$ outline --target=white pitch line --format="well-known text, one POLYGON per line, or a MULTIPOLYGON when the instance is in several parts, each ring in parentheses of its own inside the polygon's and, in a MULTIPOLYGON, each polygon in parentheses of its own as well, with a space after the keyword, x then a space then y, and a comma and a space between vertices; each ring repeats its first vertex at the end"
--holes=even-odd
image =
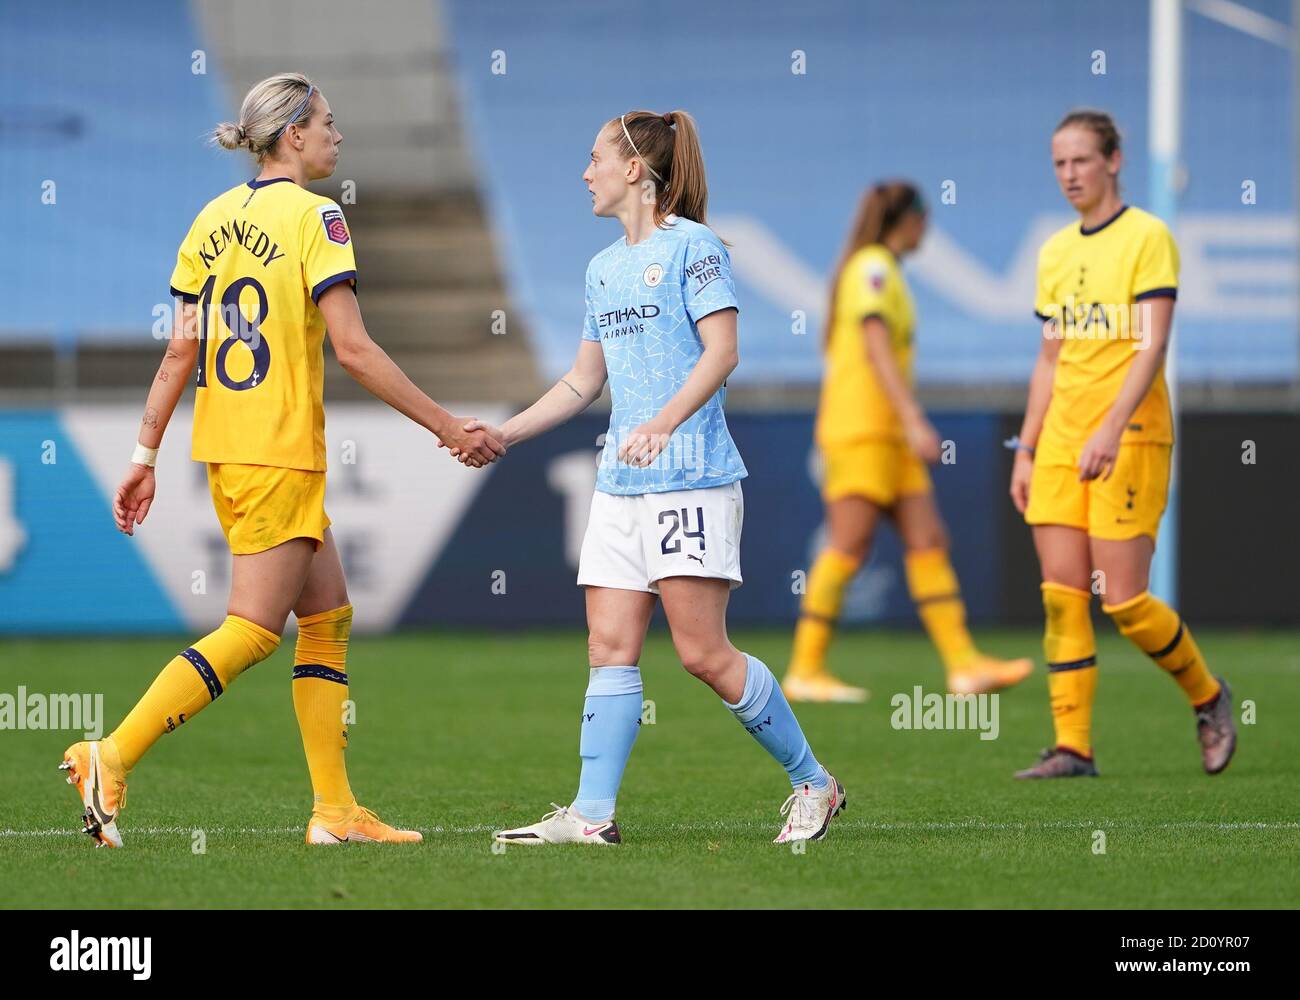
MULTIPOLYGON (((879 831, 1024 831, 1054 829, 1151 829, 1200 829, 1226 831, 1245 830, 1300 830, 1300 822, 1239 821, 1235 822, 1187 821, 1148 823, 1121 821, 990 822, 973 820, 898 822, 858 821, 841 819, 836 822, 838 828, 850 827, 879 831)), ((161 827, 127 828, 122 831, 127 837, 188 836, 199 830, 210 836, 246 835, 251 836, 277 836, 302 832, 304 827, 256 828, 195 827, 161 827)), ((694 824, 655 824, 649 830, 701 833, 765 829, 772 824, 754 820, 694 824)), ((53 828, 38 830, 0 829, 0 838, 80 837, 84 835, 83 830, 72 828, 53 828)), ((492 832, 502 827, 481 824, 467 827, 413 827, 421 833, 436 835, 468 835, 492 832)))

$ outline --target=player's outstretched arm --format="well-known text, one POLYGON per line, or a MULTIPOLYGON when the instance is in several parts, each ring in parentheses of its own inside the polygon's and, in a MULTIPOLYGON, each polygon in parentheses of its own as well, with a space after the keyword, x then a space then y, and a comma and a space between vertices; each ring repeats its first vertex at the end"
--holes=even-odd
MULTIPOLYGON (((565 422, 584 410, 600 396, 607 381, 607 371, 601 346, 598 341, 582 341, 573 367, 530 407, 509 419, 498 429, 476 419, 464 424, 465 431, 485 430, 508 447, 537 436, 565 422)), ((451 454, 463 462, 464 458, 459 449, 453 449, 451 454)))
POLYGON ((1057 360, 1062 341, 1054 320, 1046 320, 1043 325, 1040 349, 1031 376, 1026 410, 1018 437, 1021 447, 1016 451, 1010 487, 1010 495, 1017 510, 1023 514, 1027 506, 1033 467, 1033 450, 1036 446, 1051 398, 1057 360))
POLYGON ((348 283, 342 282, 325 290, 318 303, 337 358, 344 370, 372 394, 436 435, 440 444, 456 448, 464 456, 464 463, 477 467, 488 464, 506 453, 500 441, 483 430, 465 431, 466 418, 454 416, 422 392, 371 338, 365 328, 353 290, 348 283))
POLYGON ((704 350, 687 379, 656 417, 634 429, 619 447, 618 459, 634 466, 648 467, 667 446, 672 433, 705 404, 722 386, 739 362, 736 308, 724 308, 702 317, 697 321, 697 328, 704 350))
POLYGON ((156 487, 153 464, 168 424, 193 369, 198 355, 197 305, 183 302, 162 360, 149 392, 136 451, 126 473, 114 493, 112 508, 118 530, 132 536, 135 525, 143 523, 151 506, 156 487))

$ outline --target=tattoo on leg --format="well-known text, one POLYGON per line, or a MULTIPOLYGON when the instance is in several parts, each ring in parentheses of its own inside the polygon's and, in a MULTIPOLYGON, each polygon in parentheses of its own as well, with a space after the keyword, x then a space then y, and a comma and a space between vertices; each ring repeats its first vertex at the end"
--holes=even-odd
POLYGON ((583 398, 581 393, 563 378, 559 380, 574 393, 579 399, 583 398))

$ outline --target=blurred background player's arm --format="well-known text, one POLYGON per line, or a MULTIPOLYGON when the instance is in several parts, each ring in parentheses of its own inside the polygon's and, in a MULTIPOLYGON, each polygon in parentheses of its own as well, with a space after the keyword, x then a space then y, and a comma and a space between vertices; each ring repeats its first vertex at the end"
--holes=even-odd
POLYGON ((1021 447, 1016 451, 1010 489, 1010 494, 1018 511, 1024 513, 1027 504, 1033 465, 1033 450, 1036 446, 1051 397, 1061 340, 1055 329, 1055 320, 1046 320, 1043 325, 1040 349, 1031 377, 1026 409, 1019 435, 1021 447))
POLYGON ((332 346, 340 364, 349 375, 376 397, 436 435, 440 444, 453 447, 466 456, 466 464, 480 466, 489 463, 506 452, 499 442, 483 430, 466 431, 466 418, 454 416, 422 392, 372 339, 366 331, 354 293, 346 281, 325 290, 317 304, 325 319, 332 346))
POLYGON ((722 386, 739 363, 736 308, 724 308, 701 317, 696 325, 704 350, 680 389, 670 398, 656 417, 634 429, 620 446, 618 458, 631 464, 647 466, 666 448, 672 433, 705 404, 722 386))
MULTIPOLYGON (((197 332, 198 309, 195 303, 183 302, 162 360, 149 392, 138 441, 140 447, 155 452, 161 445, 165 431, 192 372, 198 355, 200 343, 197 332)), ((132 536, 135 524, 143 524, 153 500, 156 486, 153 466, 139 463, 133 460, 115 492, 112 506, 115 522, 120 531, 132 536)))
POLYGON ((908 445, 924 462, 933 463, 938 461, 940 448, 938 434, 930 423, 899 369, 890 344, 890 332, 884 321, 876 316, 871 316, 862 322, 867 356, 878 381, 899 417, 908 445))
MULTIPOLYGON (((584 340, 580 345, 574 364, 556 384, 527 409, 510 418, 498 429, 478 420, 473 420, 465 424, 465 431, 484 429, 508 447, 540 435, 579 414, 600 396, 607 381, 607 372, 601 342, 584 340)), ((452 455, 461 459, 460 449, 453 448, 452 455)))
POLYGON ((1117 458, 1121 437, 1137 407, 1146 396, 1165 359, 1174 305, 1174 298, 1161 296, 1139 304, 1150 309, 1147 333, 1149 337, 1143 348, 1135 347, 1136 357, 1126 373, 1120 389, 1101 426, 1087 442, 1079 458, 1080 480, 1094 479, 1103 473, 1109 478, 1117 458))

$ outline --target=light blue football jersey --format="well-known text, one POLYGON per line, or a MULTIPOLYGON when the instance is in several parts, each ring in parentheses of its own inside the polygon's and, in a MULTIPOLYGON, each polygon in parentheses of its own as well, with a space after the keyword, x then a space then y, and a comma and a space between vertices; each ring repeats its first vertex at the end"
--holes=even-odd
POLYGON ((623 238, 592 258, 586 274, 586 317, 582 339, 601 342, 608 374, 612 405, 609 429, 600 461, 596 489, 610 494, 631 495, 713 487, 740 480, 748 474, 727 428, 724 413, 725 386, 720 389, 673 434, 668 448, 648 468, 637 468, 618 460, 618 447, 635 428, 655 417, 683 385, 704 351, 696 324, 704 315, 738 306, 728 252, 716 235, 703 224, 671 216, 664 227, 632 247, 623 238))

